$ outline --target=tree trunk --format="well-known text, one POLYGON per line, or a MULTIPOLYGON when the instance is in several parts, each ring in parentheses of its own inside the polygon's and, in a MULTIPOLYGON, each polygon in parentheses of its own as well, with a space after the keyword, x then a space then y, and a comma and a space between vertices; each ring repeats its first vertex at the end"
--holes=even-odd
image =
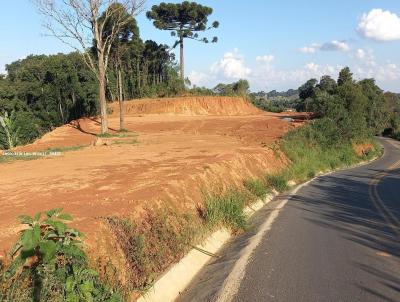
POLYGON ((139 58, 137 61, 137 78, 138 90, 140 94, 141 88, 141 78, 140 67, 139 58))
POLYGON ((182 82, 184 82, 184 49, 183 42, 183 38, 181 35, 180 40, 180 74, 182 82))
POLYGON ((104 134, 108 132, 108 128, 107 107, 106 97, 105 86, 105 80, 106 82, 105 71, 104 60, 103 55, 99 55, 99 63, 98 67, 99 71, 99 99, 100 103, 101 125, 101 133, 104 134))
POLYGON ((119 66, 118 71, 118 78, 119 94, 119 98, 120 116, 120 130, 126 129, 125 128, 125 118, 124 120, 125 114, 124 110, 123 97, 123 93, 122 80, 122 76, 121 69, 119 66))

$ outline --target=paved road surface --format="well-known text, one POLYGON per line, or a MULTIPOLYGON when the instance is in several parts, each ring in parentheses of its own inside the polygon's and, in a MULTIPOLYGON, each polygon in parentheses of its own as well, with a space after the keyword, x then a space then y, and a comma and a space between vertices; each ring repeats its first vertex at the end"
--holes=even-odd
POLYGON ((182 302, 193 301, 233 301, 237 302, 280 301, 312 302, 317 301, 361 301, 400 301, 400 143, 386 139, 381 139, 386 151, 384 157, 368 165, 319 177, 308 185, 301 188, 295 195, 291 196, 270 229, 263 236, 259 244, 253 252, 250 259, 242 269, 242 278, 232 285, 229 277, 247 245, 252 241, 262 225, 285 196, 277 198, 256 215, 252 222, 252 230, 238 237, 221 251, 220 257, 205 267, 178 300, 182 302))

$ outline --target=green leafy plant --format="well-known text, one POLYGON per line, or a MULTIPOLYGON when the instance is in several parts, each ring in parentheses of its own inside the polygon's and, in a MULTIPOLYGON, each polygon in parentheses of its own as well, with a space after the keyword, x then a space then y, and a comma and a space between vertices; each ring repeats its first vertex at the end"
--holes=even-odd
POLYGON ((77 230, 69 227, 66 222, 72 221, 72 216, 62 212, 62 209, 54 209, 44 213, 40 212, 32 217, 25 215, 19 216, 20 222, 27 227, 21 233, 19 240, 12 250, 10 264, 1 277, 0 297, 5 301, 15 301, 23 296, 34 301, 65 301, 72 302, 95 301, 121 301, 118 297, 99 280, 97 272, 89 268, 86 254, 83 250, 81 240, 84 235, 77 230))

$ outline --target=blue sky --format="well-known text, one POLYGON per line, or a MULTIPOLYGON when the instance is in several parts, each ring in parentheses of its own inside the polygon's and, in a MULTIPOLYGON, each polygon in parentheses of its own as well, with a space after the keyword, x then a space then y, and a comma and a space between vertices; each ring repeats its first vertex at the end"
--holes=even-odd
MULTIPOLYGON (((186 64, 186 74, 194 84, 211 87, 220 82, 232 82, 240 78, 247 78, 250 82, 252 90, 264 90, 296 88, 309 78, 329 74, 336 77, 339 69, 345 66, 350 66, 356 78, 375 77, 379 85, 386 90, 400 91, 400 1, 388 0, 327 0, 323 1, 311 0, 281 0, 277 1, 261 0, 237 1, 226 0, 198 0, 199 3, 213 7, 215 11, 209 20, 218 20, 221 24, 219 29, 208 32, 209 36, 219 36, 218 44, 203 44, 190 40, 185 44, 186 64)), ((30 0, 17 1, 2 1, 0 13, 0 31, 2 35, 0 42, 0 72, 4 70, 4 65, 31 54, 49 54, 72 50, 54 38, 44 36, 45 30, 42 26, 43 17, 38 14, 30 0)), ((173 41, 168 32, 156 30, 142 13, 138 18, 142 38, 172 45, 173 41)), ((161 1, 148 0, 146 5, 148 9, 161 1)))

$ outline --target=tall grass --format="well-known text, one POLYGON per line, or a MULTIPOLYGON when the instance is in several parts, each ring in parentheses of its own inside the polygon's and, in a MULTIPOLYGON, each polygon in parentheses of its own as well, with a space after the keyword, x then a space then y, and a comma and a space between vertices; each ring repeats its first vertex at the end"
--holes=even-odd
POLYGON ((283 192, 287 190, 289 188, 287 182, 288 184, 288 180, 287 175, 285 172, 280 172, 282 173, 270 174, 266 175, 266 177, 265 177, 267 185, 272 188, 279 192, 283 192))
POLYGON ((265 199, 265 198, 269 192, 269 190, 266 184, 266 183, 259 179, 251 178, 252 179, 248 179, 243 182, 244 187, 252 194, 258 198, 261 199, 265 199))
POLYGON ((357 155, 353 147, 353 141, 344 139, 334 140, 329 140, 325 133, 321 131, 312 124, 289 132, 284 138, 281 143, 281 147, 286 156, 290 159, 291 163, 285 172, 287 179, 292 179, 298 181, 304 181, 313 177, 316 173, 350 166, 357 163, 374 157, 380 154, 381 149, 373 139, 367 139, 360 140, 364 143, 369 143, 374 147, 368 153, 361 156, 357 155))
POLYGON ((246 198, 244 193, 238 190, 234 189, 230 189, 225 193, 209 194, 205 194, 204 198, 205 202, 205 207, 203 216, 207 225, 212 228, 220 226, 225 226, 230 228, 234 230, 244 230, 247 226, 246 217, 243 211, 246 203, 246 198))

